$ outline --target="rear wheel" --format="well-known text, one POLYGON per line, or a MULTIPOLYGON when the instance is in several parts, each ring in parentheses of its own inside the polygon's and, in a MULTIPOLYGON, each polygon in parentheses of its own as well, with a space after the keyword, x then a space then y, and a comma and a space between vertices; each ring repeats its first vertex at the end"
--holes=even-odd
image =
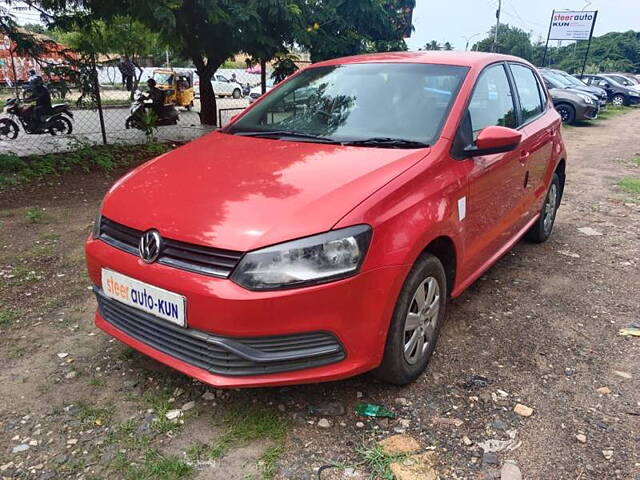
POLYGON ((559 206, 561 197, 561 192, 560 181, 558 175, 554 173, 549 189, 540 213, 540 216, 536 222, 525 235, 526 240, 536 243, 543 243, 549 238, 552 232, 555 221, 557 210, 559 206))
POLYGON ((8 140, 12 140, 17 138, 19 129, 17 124, 13 120, 6 118, 2 118, 4 119, 0 119, 0 141, 8 140))
POLYGON ((621 94, 616 94, 612 99, 612 104, 616 106, 622 106, 626 105, 627 102, 625 96, 621 94))
POLYGON ((576 117, 576 112, 575 108, 571 105, 564 103, 562 103, 555 106, 557 111, 560 115, 563 123, 568 124, 574 124, 576 117))
POLYGON ((49 121, 49 133, 54 136, 59 135, 72 134, 72 124, 70 120, 65 117, 61 116, 49 121))
POLYGON ((444 269, 440 261, 433 255, 427 253, 422 255, 414 265, 406 280, 398 298, 387 337, 383 361, 380 367, 374 372, 376 376, 390 383, 404 385, 413 381, 424 371, 434 350, 445 313, 447 293, 447 283, 444 269))
POLYGON ((130 116, 126 119, 125 124, 125 128, 128 129, 142 129, 142 125, 134 116, 130 116))

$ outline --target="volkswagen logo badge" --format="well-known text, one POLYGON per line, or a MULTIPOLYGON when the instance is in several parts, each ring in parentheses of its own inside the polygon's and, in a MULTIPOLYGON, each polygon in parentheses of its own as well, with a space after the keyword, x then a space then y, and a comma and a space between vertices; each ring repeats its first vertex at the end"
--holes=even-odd
POLYGON ((161 236, 157 230, 149 230, 144 232, 139 241, 139 253, 142 260, 146 263, 152 263, 156 261, 160 253, 161 247, 161 236))

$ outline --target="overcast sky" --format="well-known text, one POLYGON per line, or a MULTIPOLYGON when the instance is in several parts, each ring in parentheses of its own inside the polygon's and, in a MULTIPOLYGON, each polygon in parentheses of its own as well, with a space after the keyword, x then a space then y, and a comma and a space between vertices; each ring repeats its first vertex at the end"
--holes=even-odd
MULTIPOLYGON (((499 0, 416 0, 413 21, 415 30, 407 42, 410 50, 416 50, 428 42, 434 39, 441 43, 448 41, 452 43, 456 49, 465 49, 466 37, 481 34, 470 40, 470 49, 474 42, 483 38, 496 20, 495 14, 499 0)), ((532 33, 532 40, 537 40, 539 36, 546 40, 552 10, 581 10, 586 6, 585 10, 599 10, 594 35, 598 36, 611 31, 640 30, 640 0, 503 0, 501 22, 516 26, 532 33)))

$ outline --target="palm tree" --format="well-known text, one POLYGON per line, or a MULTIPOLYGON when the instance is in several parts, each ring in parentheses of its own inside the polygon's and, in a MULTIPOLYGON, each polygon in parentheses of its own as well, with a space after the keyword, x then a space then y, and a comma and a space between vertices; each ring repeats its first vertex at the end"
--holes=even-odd
POLYGON ((430 51, 441 50, 442 48, 435 39, 431 41, 426 44, 425 43, 424 50, 430 51))

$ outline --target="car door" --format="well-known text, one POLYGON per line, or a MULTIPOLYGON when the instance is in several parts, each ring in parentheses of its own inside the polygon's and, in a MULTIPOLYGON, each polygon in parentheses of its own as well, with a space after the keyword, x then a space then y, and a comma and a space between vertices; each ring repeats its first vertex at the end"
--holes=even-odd
POLYGON ((216 74, 212 81, 214 90, 217 95, 231 95, 232 91, 231 83, 222 75, 216 74))
POLYGON ((556 136, 560 134, 560 122, 554 115, 548 115, 548 100, 538 75, 529 67, 521 63, 510 62, 509 66, 517 95, 517 102, 519 106, 519 127, 523 135, 521 145, 521 160, 525 170, 521 211, 529 213, 522 217, 520 226, 524 226, 529 219, 539 211, 543 199, 546 193, 548 172, 552 165, 553 144, 556 136))
MULTIPOLYGON (((464 161, 471 162, 469 176, 469 197, 466 203, 465 234, 465 263, 469 269, 466 273, 471 275, 496 257, 501 249, 517 232, 525 174, 525 169, 521 161, 521 149, 517 148, 511 152, 470 158, 464 161)), ((470 100, 466 116, 460 128, 470 129, 475 140, 480 131, 489 126, 495 125, 513 128, 517 127, 517 106, 505 64, 501 62, 489 66, 479 76, 470 100)))

